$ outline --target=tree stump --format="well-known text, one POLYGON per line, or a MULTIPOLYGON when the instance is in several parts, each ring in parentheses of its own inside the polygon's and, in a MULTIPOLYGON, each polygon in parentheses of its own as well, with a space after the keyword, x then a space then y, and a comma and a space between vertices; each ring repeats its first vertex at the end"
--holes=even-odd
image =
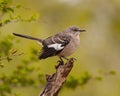
POLYGON ((44 89, 40 94, 39 96, 58 96, 58 92, 59 92, 62 86, 66 80, 67 77, 73 67, 74 59, 75 58, 72 58, 68 60, 66 64, 62 63, 64 62, 59 62, 59 63, 56 67, 56 72, 54 74, 50 75, 46 74, 46 78, 47 82, 44 89))

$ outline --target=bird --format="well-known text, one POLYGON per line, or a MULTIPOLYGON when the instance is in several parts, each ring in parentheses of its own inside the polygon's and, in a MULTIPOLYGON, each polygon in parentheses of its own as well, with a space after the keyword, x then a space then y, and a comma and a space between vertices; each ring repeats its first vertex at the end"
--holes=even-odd
POLYGON ((67 28, 63 30, 63 31, 56 34, 45 39, 38 38, 26 35, 15 33, 13 33, 13 35, 24 38, 34 40, 39 42, 40 44, 41 42, 42 48, 41 52, 38 58, 41 60, 41 59, 45 59, 49 57, 56 56, 58 56, 62 62, 63 60, 63 58, 67 60, 70 60, 67 57, 73 54, 76 50, 80 43, 80 36, 79 36, 81 32, 86 32, 86 30, 83 30, 76 26, 71 26, 67 28))

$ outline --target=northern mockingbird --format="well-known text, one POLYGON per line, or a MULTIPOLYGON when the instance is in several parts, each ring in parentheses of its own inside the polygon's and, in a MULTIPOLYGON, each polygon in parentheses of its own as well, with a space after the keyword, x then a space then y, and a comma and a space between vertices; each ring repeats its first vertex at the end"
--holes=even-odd
POLYGON ((80 36, 79 38, 80 32, 85 32, 85 30, 82 30, 75 26, 72 26, 59 33, 49 37, 45 39, 42 39, 29 36, 21 34, 13 33, 16 37, 17 36, 29 39, 35 40, 41 43, 42 45, 42 51, 40 55, 39 54, 39 59, 45 59, 52 56, 56 56, 57 55, 62 61, 62 57, 63 58, 67 59, 67 56, 69 56, 76 51, 76 49, 78 46, 80 42, 80 36))

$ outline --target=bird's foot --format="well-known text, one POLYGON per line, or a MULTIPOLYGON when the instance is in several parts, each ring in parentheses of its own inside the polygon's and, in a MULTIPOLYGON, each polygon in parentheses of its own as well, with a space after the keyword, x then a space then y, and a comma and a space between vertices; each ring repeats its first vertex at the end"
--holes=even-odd
POLYGON ((60 56, 60 60, 57 61, 58 65, 55 66, 56 70, 60 65, 64 65, 64 62, 60 56))
POLYGON ((58 65, 55 65, 55 67, 57 70, 59 66, 64 65, 64 61, 58 60, 57 63, 58 61, 58 65))
POLYGON ((64 63, 64 62, 65 61, 61 60, 56 61, 61 65, 65 64, 64 63))

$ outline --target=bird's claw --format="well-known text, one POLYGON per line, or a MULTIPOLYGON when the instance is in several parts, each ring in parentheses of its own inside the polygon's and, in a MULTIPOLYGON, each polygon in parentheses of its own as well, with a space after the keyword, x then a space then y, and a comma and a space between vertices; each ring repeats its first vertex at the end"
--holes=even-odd
POLYGON ((55 67, 57 70, 60 65, 64 65, 64 62, 61 60, 56 61, 58 62, 58 65, 55 65, 55 67))
POLYGON ((61 65, 65 64, 64 63, 64 62, 65 61, 61 60, 56 61, 61 65))

